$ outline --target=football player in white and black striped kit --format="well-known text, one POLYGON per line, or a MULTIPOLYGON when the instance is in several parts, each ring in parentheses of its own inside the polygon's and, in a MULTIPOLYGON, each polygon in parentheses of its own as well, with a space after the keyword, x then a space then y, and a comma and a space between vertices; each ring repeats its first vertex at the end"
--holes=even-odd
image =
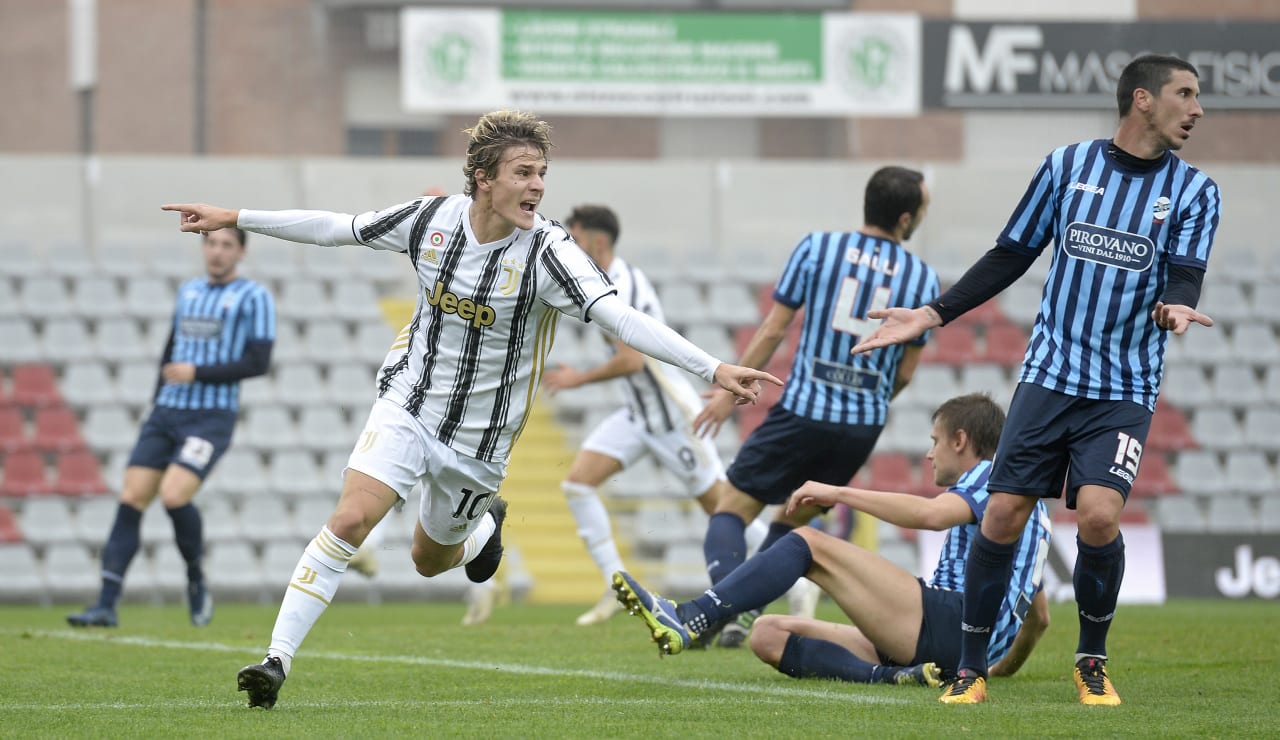
POLYGON ((499 111, 484 115, 469 131, 463 195, 424 197, 360 215, 305 210, 263 211, 227 209, 201 204, 170 204, 162 208, 181 213, 181 231, 204 231, 232 226, 293 241, 324 246, 359 245, 406 254, 417 273, 420 289, 413 318, 394 343, 378 376, 378 397, 348 462, 341 498, 327 524, 307 546, 287 587, 265 659, 238 672, 238 687, 248 692, 250 706, 273 707, 299 645, 331 600, 350 559, 374 525, 419 482, 424 492, 411 554, 418 572, 428 578, 465 564, 469 579, 478 582, 491 578, 502 558, 501 527, 507 503, 497 496, 512 447, 528 417, 561 314, 601 325, 638 350, 719 384, 749 403, 758 399, 760 380, 782 384, 767 373, 718 361, 664 325, 625 304, 606 277, 558 224, 538 214, 551 144, 548 124, 525 112, 499 111))

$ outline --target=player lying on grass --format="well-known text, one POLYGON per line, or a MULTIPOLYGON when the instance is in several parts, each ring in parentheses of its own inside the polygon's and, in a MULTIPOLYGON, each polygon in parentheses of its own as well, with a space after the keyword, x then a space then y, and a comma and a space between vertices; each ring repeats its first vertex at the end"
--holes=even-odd
MULTIPOLYGON (((700 597, 677 604, 650 592, 624 571, 614 574, 614 587, 623 606, 644 619, 662 654, 676 654, 687 648, 699 632, 742 611, 763 607, 782 595, 798 578, 807 577, 824 589, 847 616, 852 624, 838 624, 805 618, 769 615, 756 621, 749 644, 757 656, 790 677, 829 678, 862 683, 892 683, 937 686, 957 669, 960 651, 963 574, 970 543, 982 519, 988 496, 986 485, 1004 413, 986 394, 971 394, 947 400, 933 414, 932 446, 927 456, 934 466, 936 483, 948 489, 931 499, 903 493, 880 492, 809 482, 793 493, 786 507, 844 505, 898 526, 939 531, 949 530, 931 580, 919 579, 874 553, 806 526, 799 528, 755 556, 700 597)), ((1048 605, 1040 583, 1052 529, 1043 504, 1022 533, 1009 592, 993 630, 989 653, 994 675, 1011 675, 1023 664, 1048 625, 1048 605)))

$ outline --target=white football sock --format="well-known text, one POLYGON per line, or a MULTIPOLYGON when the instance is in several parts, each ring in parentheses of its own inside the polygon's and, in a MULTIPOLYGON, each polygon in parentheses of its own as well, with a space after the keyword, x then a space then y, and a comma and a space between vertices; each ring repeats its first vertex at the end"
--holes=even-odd
POLYGON ((560 484, 577 525, 577 533, 583 540, 593 560, 602 573, 607 588, 614 572, 625 570, 611 532, 611 526, 607 511, 599 497, 596 488, 585 484, 565 481, 560 484))
POLYGON ((466 539, 463 544, 461 559, 452 567, 461 567, 471 562, 479 553, 487 543, 496 530, 496 523, 492 514, 487 511, 481 522, 477 527, 466 539))
POLYGON ((325 526, 306 547, 285 592, 273 631, 267 657, 279 657, 287 675, 291 665, 291 660, 306 635, 330 603, 337 590, 348 563, 357 548, 337 537, 325 526))

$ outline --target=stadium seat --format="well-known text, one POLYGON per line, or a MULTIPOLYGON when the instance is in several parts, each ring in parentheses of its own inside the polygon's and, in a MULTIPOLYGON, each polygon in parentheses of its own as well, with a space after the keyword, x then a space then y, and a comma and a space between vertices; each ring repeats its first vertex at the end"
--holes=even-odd
POLYGON ((357 325, 355 340, 354 356, 350 358, 331 357, 332 362, 339 362, 345 359, 349 359, 361 362, 376 363, 379 367, 388 353, 398 332, 383 322, 370 322, 357 325))
POLYGON ((148 546, 163 542, 173 541, 175 535, 172 521, 160 500, 156 500, 143 512, 140 530, 141 541, 148 546))
POLYGON ((1137 498, 1142 498, 1172 493, 1176 493, 1179 489, 1176 481, 1171 474, 1168 463, 1163 453, 1148 446, 1144 452, 1141 461, 1138 474, 1131 488, 1131 495, 1137 498))
POLYGON ((22 317, 21 305, 18 300, 16 292, 11 286, 10 279, 6 276, 0 275, 0 320, 10 320, 17 319, 22 317))
POLYGON ((722 326, 702 324, 696 324, 690 326, 684 333, 685 338, 714 357, 729 362, 736 361, 736 354, 729 334, 722 326))
POLYGON ((1166 362, 1165 373, 1161 383, 1161 394, 1162 398, 1185 410, 1212 404, 1211 387, 1204 373, 1195 365, 1166 362))
POLYGON ((91 557, 88 549, 79 543, 63 543, 48 546, 44 554, 44 563, 47 582, 51 597, 56 601, 86 601, 96 595, 100 587, 100 564, 91 557))
POLYGON ((1192 433, 1202 448, 1222 451, 1243 448, 1245 441, 1240 426, 1236 420, 1234 412, 1227 408, 1211 407, 1198 410, 1191 422, 1192 433))
MULTIPOLYGON (((297 501, 292 519, 294 529, 287 544, 293 554, 287 565, 291 568, 300 555, 304 546, 325 526, 335 508, 338 498, 336 485, 330 497, 314 497, 297 501)), ((390 545, 393 541, 407 545, 411 540, 408 528, 391 526, 388 532, 385 542, 390 545), (401 535, 396 538, 393 533, 401 535)), ((413 520, 417 518, 417 508, 411 511, 413 520)), ((387 517, 395 517, 394 509, 387 517)), ((271 548, 272 544, 268 542, 267 549, 271 548)), ((267 560, 265 549, 263 560, 267 560)), ((282 577, 288 578, 288 571, 282 577)), ((408 503, 404 509, 409 510, 408 503)))
POLYGON ((894 408, 913 407, 923 410, 931 414, 941 403, 959 394, 955 369, 949 366, 938 364, 922 364, 916 370, 910 382, 893 401, 894 408))
POLYGON ((63 364, 87 360, 93 358, 95 349, 86 323, 77 317, 46 320, 41 336, 41 347, 45 359, 56 364, 63 364))
POLYGON ((80 431, 76 415, 67 406, 47 406, 37 409, 35 415, 32 442, 37 449, 48 452, 68 451, 83 448, 85 443, 80 431))
POLYGON ((268 488, 277 495, 292 498, 301 498, 326 496, 336 503, 339 486, 335 484, 326 485, 320 476, 314 454, 308 451, 294 449, 276 452, 272 457, 267 479, 268 488))
POLYGON ((1037 315, 1043 295, 1043 281, 1033 280, 1030 275, 1026 275, 1003 291, 997 298, 1002 314, 1015 324, 1026 327, 1032 326, 1037 315))
POLYGON ((1146 450, 1181 450, 1194 448, 1198 445, 1190 430, 1185 414, 1168 402, 1160 401, 1157 405, 1152 420, 1146 443, 1146 450))
POLYGON ((877 448, 886 452, 901 452, 913 457, 924 454, 929 449, 932 430, 931 412, 918 408, 904 407, 890 411, 887 424, 877 444, 877 448))
POLYGON ((202 497, 232 498, 241 501, 250 501, 268 494, 267 470, 259 453, 233 439, 233 445, 216 464, 213 471, 208 477, 202 489, 202 497))
POLYGON ((1183 363, 1190 363, 1205 366, 1213 366, 1231 357, 1231 350, 1226 333, 1221 326, 1212 328, 1195 326, 1182 335, 1169 336, 1167 344, 1168 351, 1174 353, 1172 358, 1166 358, 1167 362, 1174 360, 1183 363))
MULTIPOLYGON (((330 365, 327 387, 330 401, 353 410, 358 410, 362 415, 377 397, 376 385, 377 367, 369 363, 364 363, 348 361, 330 365)), ((559 345, 559 336, 556 343, 559 345)))
MULTIPOLYGON (((278 368, 292 363, 303 362, 307 360, 306 343, 297 321, 287 320, 282 317, 277 321, 276 338, 273 344, 271 359, 272 366, 278 368)), ((385 354, 386 348, 390 343, 390 339, 384 347, 381 353, 385 354)))
MULTIPOLYGON (((281 584, 288 583, 296 567, 306 545, 307 541, 281 540, 277 539, 269 542, 264 546, 260 566, 267 584, 281 584)), ((343 589, 351 581, 356 577, 343 578, 343 589)), ((311 532, 311 537, 315 537, 315 532, 311 532)))
POLYGON ((251 543, 262 545, 283 538, 292 538, 295 529, 291 516, 282 500, 275 497, 263 497, 252 501, 246 501, 243 505, 244 514, 241 518, 241 533, 244 539, 251 543))
POLYGON ((302 274, 312 279, 337 283, 346 279, 350 279, 351 269, 345 258, 346 253, 356 250, 345 248, 316 248, 310 245, 304 245, 299 254, 302 274))
POLYGON ((23 318, 0 318, 0 365, 11 365, 36 362, 43 359, 36 334, 30 322, 23 318))
POLYGON ((47 494, 51 489, 47 476, 45 459, 42 454, 32 449, 23 449, 5 454, 3 468, 3 479, 0 483, 0 497, 23 497, 47 494))
POLYGON ((932 332, 922 354, 922 362, 932 362, 961 366, 978 361, 975 332, 972 326, 962 324, 943 327, 932 332))
POLYGON ((1272 534, 1280 532, 1280 495, 1273 495, 1262 496, 1259 504, 1258 516, 1259 532, 1272 534))
POLYGON ((381 322, 383 318, 377 293, 368 281, 354 278, 348 274, 335 283, 333 299, 335 315, 342 320, 355 323, 362 322, 381 322))
MULTIPOLYGON (((248 542, 225 542, 209 547, 205 559, 205 567, 206 577, 210 587, 218 597, 226 597, 247 598, 253 600, 261 600, 265 592, 266 582, 260 563, 248 542)), ((277 588, 280 584, 272 584, 272 589, 277 588)))
POLYGON ((1193 496, 1184 495, 1163 497, 1152 502, 1155 507, 1155 517, 1162 530, 1170 532, 1186 532, 1195 533, 1204 531, 1205 527, 1204 514, 1193 496))
POLYGON ((987 363, 965 364, 959 368, 959 390, 964 393, 986 392, 999 403, 1006 406, 1016 385, 1016 372, 1001 366, 987 363))
POLYGON ((21 278, 34 277, 46 272, 46 267, 42 258, 41 252, 32 241, 28 239, 6 234, 0 241, 0 253, 4 254, 4 259, 0 261, 0 276, 21 278))
POLYGON ((173 540, 156 544, 152 549, 152 556, 150 560, 156 588, 160 593, 170 596, 181 595, 180 598, 185 599, 185 594, 188 583, 186 575, 187 567, 184 559, 173 540))
POLYGON ((1262 451, 1275 452, 1280 444, 1280 408, 1271 407, 1254 407, 1246 409, 1243 432, 1245 445, 1249 448, 1262 451))
POLYGON ((150 360, 135 360, 119 364, 116 385, 120 402, 131 407, 140 408, 151 403, 155 396, 160 378, 160 365, 157 358, 150 360))
POLYGON ((103 480, 98 459, 94 453, 86 450, 77 450, 69 452, 65 452, 58 457, 52 488, 59 494, 80 496, 106 494, 111 490, 103 480))
POLYGON ((916 493, 919 488, 919 478, 912 465, 910 456, 903 454, 878 453, 873 455, 868 462, 870 474, 868 486, 872 490, 893 492, 916 493))
POLYGON ((115 362, 131 361, 148 359, 154 362, 159 358, 160 348, 154 349, 145 342, 140 328, 135 319, 124 317, 111 317, 98 322, 94 337, 95 356, 99 359, 115 362))
POLYGON ((37 407, 61 404, 62 400, 57 384, 56 376, 52 367, 46 364, 32 364, 21 364, 13 368, 11 375, 12 382, 10 396, 11 403, 21 406, 33 406, 37 407))
POLYGON ((388 287, 398 282, 405 282, 411 278, 412 273, 402 255, 389 254, 384 251, 368 249, 346 250, 354 268, 354 274, 377 285, 388 287))
POLYGON ((215 543, 241 540, 241 524, 235 509, 230 500, 219 498, 213 498, 205 501, 203 495, 196 500, 201 516, 204 541, 208 543, 215 543))
POLYGON ((1234 327, 1231 338, 1231 356, 1238 361, 1260 366, 1280 363, 1280 346, 1270 325, 1263 323, 1246 323, 1234 327))
POLYGON ((1212 496, 1227 492, 1225 477, 1216 453, 1208 450, 1188 450, 1180 453, 1173 465, 1174 476, 1180 490, 1189 495, 1212 496))
POLYGON ((1211 389, 1212 399, 1217 406, 1243 408, 1255 405, 1263 400, 1263 387, 1252 367, 1248 365, 1226 361, 1216 366, 1211 389))
POLYGON ((247 417, 244 422, 241 439, 245 444, 262 451, 271 451, 287 449, 295 449, 300 446, 300 442, 296 425, 284 407, 276 406, 261 406, 247 411, 247 417))
POLYGON ((280 318, 296 321, 310 321, 322 319, 332 319, 334 315, 332 302, 322 282, 316 280, 295 277, 285 282, 277 303, 277 311, 280 318))
POLYGON ((1020 366, 1025 355, 1028 341, 1028 334, 1018 326, 1008 323, 995 323, 987 326, 985 334, 985 345, 980 361, 1010 367, 1020 366))
POLYGON ((1233 282, 1215 281, 1214 276, 1218 273, 1216 267, 1207 273, 1207 278, 1198 308, 1219 322, 1231 326, 1251 320, 1254 316, 1251 304, 1246 297, 1242 286, 1233 282))
POLYGON ((743 283, 721 281, 710 284, 708 295, 708 319, 728 327, 758 325, 759 319, 753 310, 754 302, 748 289, 743 283))
POLYGON ((29 318, 43 320, 66 318, 74 314, 70 293, 61 278, 49 276, 33 276, 22 280, 19 285, 19 300, 22 313, 29 318))
POLYGON ((30 446, 30 441, 26 432, 26 424, 25 417, 18 408, 10 406, 0 406, 0 452, 9 453, 30 446))
POLYGON ((138 319, 159 319, 168 324, 175 304, 175 292, 165 278, 134 275, 125 280, 124 310, 126 315, 138 319))
POLYGON ((1261 319, 1264 323, 1276 324, 1277 322, 1274 316, 1275 307, 1280 304, 1280 280, 1271 279, 1260 282, 1253 286, 1253 295, 1251 303, 1252 309, 1251 313, 1255 320, 1261 319))
POLYGON ((0 546, 7 544, 19 543, 23 541, 23 534, 17 523, 17 519, 10 508, 4 506, 0 506, 0 546))
POLYGON ((344 322, 332 320, 302 322, 304 327, 303 353, 311 362, 325 364, 335 361, 344 361, 352 355, 353 350, 351 337, 344 322))
POLYGON ((1218 496, 1209 500, 1206 519, 1206 530, 1215 533, 1250 533, 1259 531, 1259 523, 1251 501, 1247 496, 1218 496))
POLYGON ((101 546, 105 542, 114 523, 120 504, 119 500, 113 496, 99 496, 81 499, 78 504, 73 525, 73 530, 78 541, 85 545, 96 548, 101 546))
POLYGON ((696 284, 682 281, 667 281, 657 290, 667 322, 684 326, 694 325, 705 320, 708 308, 696 284))
MULTIPOLYGON (((1247 283, 1258 281, 1264 272, 1262 263, 1254 249, 1247 248, 1225 248, 1214 251, 1212 269, 1207 275, 1214 277, 1215 281, 1229 281, 1247 283)), ((1210 310, 1208 315, 1215 316, 1210 310)))
POLYGON ((12 602, 36 602, 44 604, 49 603, 49 593, 46 586, 45 579, 41 577, 41 570, 30 547, 24 543, 0 544, 0 571, 6 575, 0 582, 0 599, 7 603, 12 602))
POLYGON ((327 387, 320 374, 318 366, 312 362, 305 364, 285 364, 277 368, 275 375, 275 382, 277 401, 290 406, 322 405, 330 403, 327 392, 327 387))
MULTIPOLYGON (((1227 456, 1225 466, 1226 487, 1230 493, 1260 495, 1275 494, 1277 490, 1277 478, 1263 451, 1251 450, 1230 452, 1227 456)), ((1276 439, 1272 438, 1270 443, 1275 444, 1276 439)))
MULTIPOLYGON (((361 431, 359 426, 348 423, 339 409, 333 405, 304 407, 300 412, 299 427, 303 447, 315 451, 350 451, 361 431)), ((364 414, 359 414, 360 423, 364 422, 364 414)))
POLYGON ((54 496, 43 496, 31 499, 23 506, 20 520, 22 532, 27 542, 42 547, 55 543, 75 542, 76 536, 69 507, 64 499, 54 496))
POLYGON ((99 276, 79 277, 75 282, 74 299, 75 313, 90 320, 125 315, 125 304, 113 278, 99 276))
POLYGON ((113 452, 131 449, 136 440, 138 426, 131 415, 125 408, 118 406, 97 406, 89 409, 86 414, 82 431, 83 436, 93 450, 103 452, 113 452))
POLYGON ((74 407, 83 410, 90 406, 115 404, 120 400, 115 382, 108 373, 106 365, 100 362, 87 361, 68 366, 64 371, 59 385, 66 401, 74 407))
POLYGON ((177 236, 158 239, 148 237, 136 239, 135 249, 145 274, 153 275, 178 280, 184 280, 203 274, 203 267, 198 243, 189 237, 177 236))
POLYGON ((705 567, 701 546, 693 543, 679 543, 665 548, 663 556, 663 570, 664 578, 660 592, 673 598, 693 598, 711 586, 705 567))

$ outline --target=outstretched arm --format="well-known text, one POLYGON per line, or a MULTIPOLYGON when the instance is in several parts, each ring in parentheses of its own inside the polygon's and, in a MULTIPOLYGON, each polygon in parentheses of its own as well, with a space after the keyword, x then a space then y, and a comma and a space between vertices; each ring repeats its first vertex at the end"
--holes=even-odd
POLYGON ((754 403, 759 397, 761 380, 781 386, 783 382, 766 372, 720 362, 664 324, 631 307, 612 293, 598 299, 588 310, 588 316, 628 345, 645 354, 693 373, 724 388, 734 394, 741 403, 754 403))
POLYGON ((1019 670, 1049 626, 1050 619, 1046 593, 1043 589, 1037 593, 1007 654, 989 669, 989 676, 1011 676, 1019 670))
POLYGON ((236 226, 246 230, 295 242, 331 246, 360 244, 355 235, 353 215, 325 211, 305 210, 262 211, 243 209, 229 209, 203 204, 165 204, 161 210, 178 211, 181 217, 180 230, 184 232, 204 232, 236 226))
POLYGON ((809 481, 793 493, 785 507, 788 514, 803 506, 828 507, 840 502, 855 510, 864 512, 893 525, 914 529, 941 531, 960 524, 972 523, 975 519, 973 511, 961 496, 944 492, 931 499, 905 493, 874 491, 849 487, 839 487, 813 481, 809 481))

